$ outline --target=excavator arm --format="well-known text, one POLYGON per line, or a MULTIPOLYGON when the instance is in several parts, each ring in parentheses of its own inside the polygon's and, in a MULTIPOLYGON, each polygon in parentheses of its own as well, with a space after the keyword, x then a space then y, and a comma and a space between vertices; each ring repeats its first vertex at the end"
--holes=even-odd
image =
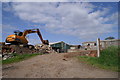
POLYGON ((27 34, 33 33, 37 33, 39 37, 43 44, 49 45, 49 41, 47 40, 43 40, 42 36, 39 30, 40 29, 28 29, 30 30, 25 30, 23 33, 24 38, 27 34))

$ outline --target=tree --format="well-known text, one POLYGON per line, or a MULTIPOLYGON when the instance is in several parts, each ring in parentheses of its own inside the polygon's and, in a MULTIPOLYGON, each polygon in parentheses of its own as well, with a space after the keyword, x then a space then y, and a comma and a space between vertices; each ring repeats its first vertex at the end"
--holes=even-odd
POLYGON ((110 37, 112 36, 105 38, 105 40, 108 40, 115 39, 115 37, 110 37))

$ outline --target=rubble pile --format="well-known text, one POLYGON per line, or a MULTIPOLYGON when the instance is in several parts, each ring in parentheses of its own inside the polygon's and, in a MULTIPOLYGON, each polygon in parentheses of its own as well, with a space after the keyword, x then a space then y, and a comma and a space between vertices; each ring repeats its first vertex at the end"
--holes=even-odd
POLYGON ((40 53, 47 54, 51 53, 55 53, 55 51, 50 48, 46 45, 42 47, 38 48, 33 47, 35 46, 31 46, 27 47, 29 46, 14 45, 7 45, 1 44, 1 45, 0 49, 1 48, 0 52, 2 56, 2 58, 3 60, 14 57, 13 53, 14 54, 22 54, 20 55, 25 54, 29 54, 40 53))

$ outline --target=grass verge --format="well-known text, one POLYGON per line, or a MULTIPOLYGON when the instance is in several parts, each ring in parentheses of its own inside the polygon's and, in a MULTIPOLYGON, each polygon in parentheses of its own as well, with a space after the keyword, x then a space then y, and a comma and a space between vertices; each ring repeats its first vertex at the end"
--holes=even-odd
POLYGON ((2 60, 2 64, 8 64, 16 62, 22 61, 29 58, 39 55, 43 55, 39 53, 35 53, 37 54, 22 54, 24 55, 13 54, 15 57, 4 60, 2 60))
POLYGON ((101 52, 100 57, 99 58, 95 57, 82 56, 78 56, 78 58, 79 60, 87 63, 88 64, 90 64, 97 67, 104 69, 115 71, 120 72, 119 66, 120 68, 119 61, 118 54, 120 51, 120 47, 114 46, 110 46, 112 47, 109 47, 106 49, 102 51, 101 52))

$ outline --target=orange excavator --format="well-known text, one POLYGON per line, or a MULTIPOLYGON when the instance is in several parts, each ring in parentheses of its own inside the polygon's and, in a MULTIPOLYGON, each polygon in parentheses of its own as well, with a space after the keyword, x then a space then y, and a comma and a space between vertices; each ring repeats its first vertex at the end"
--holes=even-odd
MULTIPOLYGON (((39 52, 40 50, 44 51, 43 50, 45 51, 42 53, 45 53, 48 49, 49 51, 49 47, 48 44, 49 46, 49 41, 47 40, 43 40, 42 36, 39 30, 40 29, 27 29, 29 30, 25 30, 22 32, 18 30, 14 31, 14 34, 10 35, 6 38, 6 43, 11 43, 9 44, 4 44, 2 47, 2 53, 6 53, 7 52, 12 53, 16 52, 14 53, 22 53, 20 54, 27 53, 36 53, 36 50, 34 46, 32 45, 28 45, 28 40, 27 42, 26 36, 27 34, 36 33, 37 33, 42 43, 42 47, 41 45, 39 52)), ((39 53, 38 51, 37 53, 39 53)))
POLYGON ((49 41, 47 40, 43 40, 42 36, 39 30, 40 29, 29 29, 27 30, 23 31, 25 32, 15 31, 13 32, 16 34, 9 35, 6 39, 6 43, 17 44, 28 44, 28 42, 26 38, 26 35, 32 33, 37 33, 42 43, 42 44, 47 45, 49 45, 49 41))
POLYGON ((39 30, 40 29, 27 29, 29 30, 25 30, 22 32, 18 30, 14 31, 14 34, 7 36, 6 41, 1 43, 0 42, 0 47, 2 47, 2 50, 0 50, 0 55, 2 52, 2 56, 4 60, 5 59, 13 57, 13 54, 10 53, 22 54, 26 54, 41 53, 49 53, 50 51, 50 49, 48 45, 49 45, 49 41, 47 40, 43 40, 42 36, 39 30), (38 49, 37 49, 32 45, 28 45, 28 42, 26 36, 27 34, 31 34, 32 33, 37 33, 42 43, 42 46, 38 49), (5 44, 5 42, 7 43, 11 43, 9 44, 5 44))

